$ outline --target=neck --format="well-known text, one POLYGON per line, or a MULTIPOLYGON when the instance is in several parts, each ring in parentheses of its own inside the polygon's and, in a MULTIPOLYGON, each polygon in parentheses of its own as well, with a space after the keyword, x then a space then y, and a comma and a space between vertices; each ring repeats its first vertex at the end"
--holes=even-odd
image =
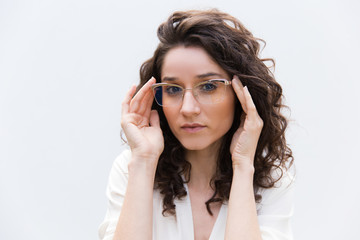
POLYGON ((185 154, 186 160, 191 163, 190 180, 188 186, 201 190, 201 189, 205 190, 210 188, 210 181, 214 175, 216 171, 217 166, 218 152, 220 147, 220 143, 215 143, 205 149, 201 150, 187 150, 185 154))

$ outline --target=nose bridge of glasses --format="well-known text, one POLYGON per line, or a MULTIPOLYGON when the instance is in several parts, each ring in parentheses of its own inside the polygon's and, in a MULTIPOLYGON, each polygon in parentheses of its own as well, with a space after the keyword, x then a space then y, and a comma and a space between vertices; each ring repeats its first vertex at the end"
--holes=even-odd
POLYGON ((196 94, 193 90, 193 88, 183 88, 182 99, 183 103, 185 99, 187 94, 187 90, 189 90, 189 94, 192 95, 191 97, 195 98, 197 101, 196 94))
POLYGON ((197 100, 198 100, 197 97, 198 93, 197 95, 196 91, 193 91, 197 88, 183 88, 183 92, 182 96, 183 100, 185 97, 186 91, 189 90, 195 98, 197 100))

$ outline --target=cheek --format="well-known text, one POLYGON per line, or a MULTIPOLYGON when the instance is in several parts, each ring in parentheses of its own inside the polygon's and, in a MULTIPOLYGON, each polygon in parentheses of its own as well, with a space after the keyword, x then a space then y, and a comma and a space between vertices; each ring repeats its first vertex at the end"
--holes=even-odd
POLYGON ((230 103, 230 104, 219 106, 218 111, 214 111, 212 115, 213 115, 212 117, 213 119, 217 119, 217 122, 219 126, 219 128, 224 129, 227 133, 227 130, 229 130, 233 122, 234 118, 234 104, 230 103))
POLYGON ((173 110, 176 108, 163 108, 163 111, 166 119, 171 130, 173 131, 173 127, 175 123, 176 117, 177 119, 176 111, 173 110))
POLYGON ((212 106, 211 108, 206 109, 205 113, 209 121, 210 126, 211 124, 211 129, 217 131, 219 135, 224 135, 231 127, 233 123, 235 111, 235 102, 234 97, 231 96, 220 103, 212 106))
POLYGON ((217 114, 218 115, 213 117, 217 117, 219 120, 221 126, 222 124, 225 131, 226 132, 230 129, 232 125, 234 120, 235 110, 235 101, 234 97, 232 97, 227 100, 229 101, 225 101, 221 107, 219 107, 217 114))

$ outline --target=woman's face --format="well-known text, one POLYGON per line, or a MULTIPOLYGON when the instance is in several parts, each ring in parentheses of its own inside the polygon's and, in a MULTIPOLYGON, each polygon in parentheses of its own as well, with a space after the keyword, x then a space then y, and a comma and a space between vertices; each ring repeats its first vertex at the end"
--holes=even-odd
MULTIPOLYGON (((218 143, 230 128, 233 122, 235 106, 235 94, 230 84, 226 90, 226 95, 220 102, 211 104, 203 104, 198 102, 193 95, 192 90, 186 90, 183 97, 183 101, 176 106, 167 107, 163 107, 164 113, 171 130, 175 136, 187 150, 203 150, 208 148, 213 150, 214 144, 218 143)), ((177 84, 187 89, 192 88, 197 84, 204 81, 212 79, 224 79, 231 80, 225 71, 216 63, 212 59, 205 50, 199 47, 187 47, 179 46, 170 50, 165 56, 161 72, 162 77, 161 82, 164 82, 177 84)))

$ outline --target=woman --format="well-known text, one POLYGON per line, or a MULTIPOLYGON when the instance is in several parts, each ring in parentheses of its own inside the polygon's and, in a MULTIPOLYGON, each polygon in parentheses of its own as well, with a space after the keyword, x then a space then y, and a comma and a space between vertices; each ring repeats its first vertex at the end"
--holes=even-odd
POLYGON ((111 171, 107 193, 110 205, 106 217, 99 230, 100 238, 105 239, 252 239, 292 239, 289 219, 292 214, 292 177, 287 170, 293 160, 291 151, 285 140, 286 119, 281 115, 282 103, 282 89, 264 63, 267 59, 259 59, 259 41, 237 19, 216 10, 176 12, 158 28, 159 45, 152 58, 143 64, 140 71, 141 82, 137 89, 132 86, 122 104, 122 127, 130 147, 117 158, 111 171))

